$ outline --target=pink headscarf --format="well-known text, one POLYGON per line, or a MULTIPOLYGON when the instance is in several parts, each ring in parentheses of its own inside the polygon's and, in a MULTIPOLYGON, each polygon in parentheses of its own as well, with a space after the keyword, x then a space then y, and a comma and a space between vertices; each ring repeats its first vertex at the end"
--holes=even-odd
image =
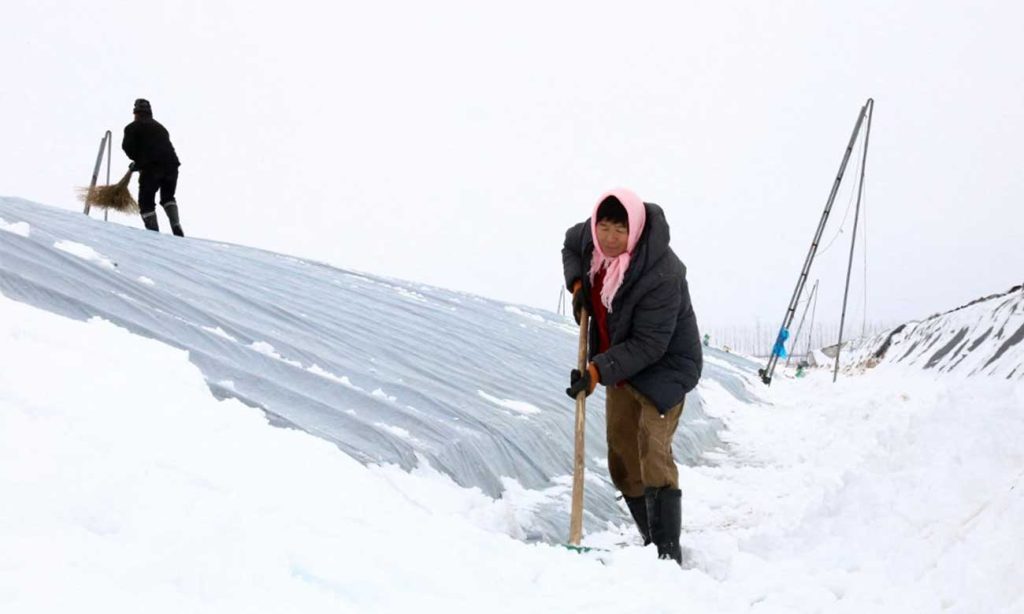
POLYGON ((612 311, 612 302, 622 283, 629 266, 632 254, 643 231, 646 219, 646 211, 643 201, 633 192, 624 188, 616 188, 602 195, 595 206, 591 218, 591 227, 594 244, 594 250, 589 275, 592 284, 595 276, 602 268, 606 268, 601 294, 601 301, 608 310, 612 311), (614 258, 607 257, 602 251, 597 238, 597 213, 601 202, 610 196, 614 196, 621 202, 627 212, 629 224, 629 232, 626 251, 614 258))

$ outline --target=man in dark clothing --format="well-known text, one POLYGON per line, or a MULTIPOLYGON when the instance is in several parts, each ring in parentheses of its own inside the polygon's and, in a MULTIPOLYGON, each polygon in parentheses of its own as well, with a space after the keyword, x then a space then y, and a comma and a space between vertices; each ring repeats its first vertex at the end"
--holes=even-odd
POLYGON ((131 169, 139 171, 139 205, 142 218, 146 228, 155 231, 159 230, 155 207, 156 191, 160 191, 160 202, 170 222, 173 234, 184 237, 179 219, 175 193, 180 163, 166 129, 158 122, 153 119, 151 106, 148 100, 136 99, 134 106, 134 121, 125 127, 122 148, 132 162, 131 169))
POLYGON ((616 189, 602 196, 589 219, 568 229, 562 252, 566 285, 573 293, 574 312, 578 321, 582 307, 593 315, 589 344, 589 363, 585 372, 572 371, 567 395, 574 397, 583 390, 589 395, 599 382, 605 384, 609 471, 616 488, 622 493, 645 544, 655 543, 660 558, 671 558, 680 564, 681 494, 671 445, 687 393, 697 385, 702 369, 702 349, 695 316, 690 300, 685 267, 669 247, 669 228, 661 207, 642 201, 630 190, 616 189))

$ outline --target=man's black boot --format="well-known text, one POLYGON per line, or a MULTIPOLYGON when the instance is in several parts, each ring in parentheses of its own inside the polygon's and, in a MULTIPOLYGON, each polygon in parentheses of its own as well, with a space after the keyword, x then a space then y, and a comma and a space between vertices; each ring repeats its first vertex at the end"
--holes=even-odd
POLYGON ((666 559, 671 559, 682 565, 681 549, 679 543, 679 539, 681 531, 681 491, 677 489, 652 487, 645 490, 645 497, 652 541, 656 545, 659 558, 666 559))
POLYGON ((149 230, 159 232, 159 227, 157 218, 155 210, 150 212, 142 214, 142 218, 145 228, 149 230))
POLYGON ((180 237, 184 236, 180 223, 176 201, 170 201, 163 204, 164 209, 169 221, 170 222, 173 234, 180 237))
POLYGON ((638 530, 643 540, 643 545, 646 546, 652 542, 648 520, 646 501, 645 497, 634 497, 624 496, 625 501, 630 512, 636 524, 638 530))

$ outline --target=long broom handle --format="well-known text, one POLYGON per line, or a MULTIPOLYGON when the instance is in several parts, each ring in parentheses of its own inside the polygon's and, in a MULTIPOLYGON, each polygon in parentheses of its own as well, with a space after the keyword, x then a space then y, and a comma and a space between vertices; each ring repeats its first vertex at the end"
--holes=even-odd
MULTIPOLYGON (((585 457, 585 417, 586 389, 577 393, 575 415, 575 446, 569 544, 579 546, 582 536, 584 483, 585 457)), ((586 368, 589 320, 589 315, 585 308, 581 309, 579 341, 578 368, 582 374, 586 368)))

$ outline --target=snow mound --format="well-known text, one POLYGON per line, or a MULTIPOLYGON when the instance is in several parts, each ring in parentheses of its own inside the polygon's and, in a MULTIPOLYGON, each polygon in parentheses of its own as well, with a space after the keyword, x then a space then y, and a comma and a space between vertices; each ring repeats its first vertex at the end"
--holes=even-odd
POLYGON ((1024 379, 1024 288, 1019 286, 1005 293, 982 298, 950 312, 935 315, 925 320, 908 323, 851 347, 848 358, 842 361, 846 365, 860 369, 878 364, 901 364, 944 373, 957 373, 1017 379, 1024 379))

